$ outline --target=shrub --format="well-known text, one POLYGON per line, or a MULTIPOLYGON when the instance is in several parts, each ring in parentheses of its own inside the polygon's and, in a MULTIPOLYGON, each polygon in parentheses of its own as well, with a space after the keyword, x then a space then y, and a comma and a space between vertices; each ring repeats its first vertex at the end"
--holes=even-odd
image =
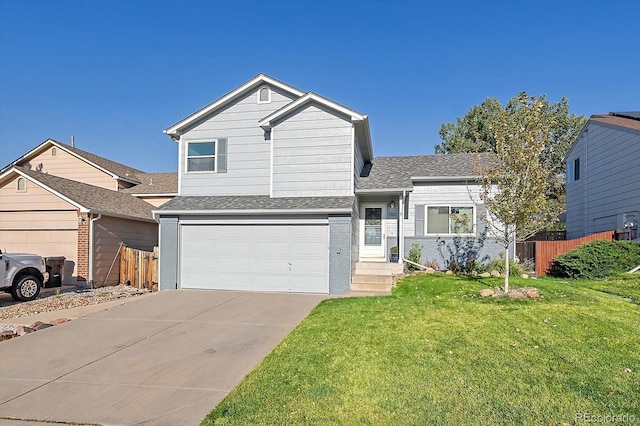
MULTIPOLYGON (((491 271, 495 270, 504 275, 505 269, 505 264, 504 257, 501 252, 499 259, 494 259, 484 266, 486 271, 491 271)), ((510 258, 509 261, 509 275, 514 277, 518 277, 525 273, 523 266, 510 258)))
MULTIPOLYGON (((409 252, 407 259, 408 260, 417 264, 421 264, 422 252, 422 245, 417 243, 413 243, 409 252)), ((410 263, 406 263, 405 266, 410 270, 415 270, 420 268, 410 263)))
POLYGON ((640 264, 640 244, 627 241, 614 241, 596 240, 581 246, 555 258, 550 267, 550 275, 555 277, 592 279, 606 277, 616 273, 627 271, 640 264))

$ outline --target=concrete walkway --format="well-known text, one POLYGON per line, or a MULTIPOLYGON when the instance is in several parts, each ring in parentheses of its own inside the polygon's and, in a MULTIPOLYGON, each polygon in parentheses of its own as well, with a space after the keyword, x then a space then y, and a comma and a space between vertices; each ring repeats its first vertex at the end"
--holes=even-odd
POLYGON ((81 317, 73 321, 0 343, 0 425, 48 424, 39 422, 80 423, 107 425, 151 424, 156 425, 197 425, 210 410, 234 387, 322 300, 329 296, 317 295, 182 290, 161 292, 138 298, 132 298, 122 304, 81 317))

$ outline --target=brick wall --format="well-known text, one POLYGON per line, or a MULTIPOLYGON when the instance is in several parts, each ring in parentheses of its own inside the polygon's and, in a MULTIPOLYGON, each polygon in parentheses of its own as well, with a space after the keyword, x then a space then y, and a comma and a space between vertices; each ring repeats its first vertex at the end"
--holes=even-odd
POLYGON ((89 224, 90 218, 88 214, 78 212, 79 221, 78 228, 78 241, 77 264, 77 281, 87 281, 89 266, 89 224))

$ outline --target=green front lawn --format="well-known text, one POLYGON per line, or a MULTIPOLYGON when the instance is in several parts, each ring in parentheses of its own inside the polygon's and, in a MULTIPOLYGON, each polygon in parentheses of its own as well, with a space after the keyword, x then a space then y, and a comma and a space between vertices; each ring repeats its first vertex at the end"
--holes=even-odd
POLYGON ((533 280, 511 279, 511 286, 537 286, 543 295, 540 299, 510 300, 478 297, 479 289, 499 285, 500 279, 475 279, 447 276, 419 275, 405 278, 391 296, 382 297, 330 299, 322 303, 204 420, 202 424, 465 424, 575 424, 580 414, 630 416, 640 423, 640 306, 637 302, 640 283, 622 278, 605 283, 545 279, 533 280))

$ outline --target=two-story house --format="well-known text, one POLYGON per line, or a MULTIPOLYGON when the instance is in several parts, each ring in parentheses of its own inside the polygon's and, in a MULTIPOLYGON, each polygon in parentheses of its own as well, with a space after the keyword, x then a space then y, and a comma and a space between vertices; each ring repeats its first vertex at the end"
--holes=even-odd
POLYGON ((74 284, 78 281, 87 281, 95 285, 116 284, 120 281, 117 258, 121 243, 140 249, 151 250, 158 244, 158 226, 151 211, 177 194, 177 173, 147 173, 63 143, 48 139, 0 170, 0 249, 12 252, 36 253, 42 256, 65 256, 65 262, 62 277, 65 284, 74 284))
MULTIPOLYGON (((438 244, 451 244, 455 238, 478 238, 484 232, 480 219, 485 209, 469 195, 479 193, 473 174, 474 154, 374 158, 368 116, 314 93, 305 92, 267 76, 260 74, 212 103, 166 129, 165 133, 179 144, 178 196, 153 212, 160 223, 160 289, 195 288, 344 294, 351 289, 373 289, 365 283, 377 281, 371 276, 402 271, 402 265, 389 263, 390 248, 397 247, 401 255, 407 255, 413 242, 423 245, 423 261, 439 259, 438 244)), ((485 240, 482 255, 498 256, 500 246, 485 240)))
POLYGON ((571 239, 604 231, 615 231, 621 239, 638 239, 638 224, 640 220, 640 111, 592 115, 566 156, 567 180, 566 186, 567 206, 566 214, 567 238, 571 239))

